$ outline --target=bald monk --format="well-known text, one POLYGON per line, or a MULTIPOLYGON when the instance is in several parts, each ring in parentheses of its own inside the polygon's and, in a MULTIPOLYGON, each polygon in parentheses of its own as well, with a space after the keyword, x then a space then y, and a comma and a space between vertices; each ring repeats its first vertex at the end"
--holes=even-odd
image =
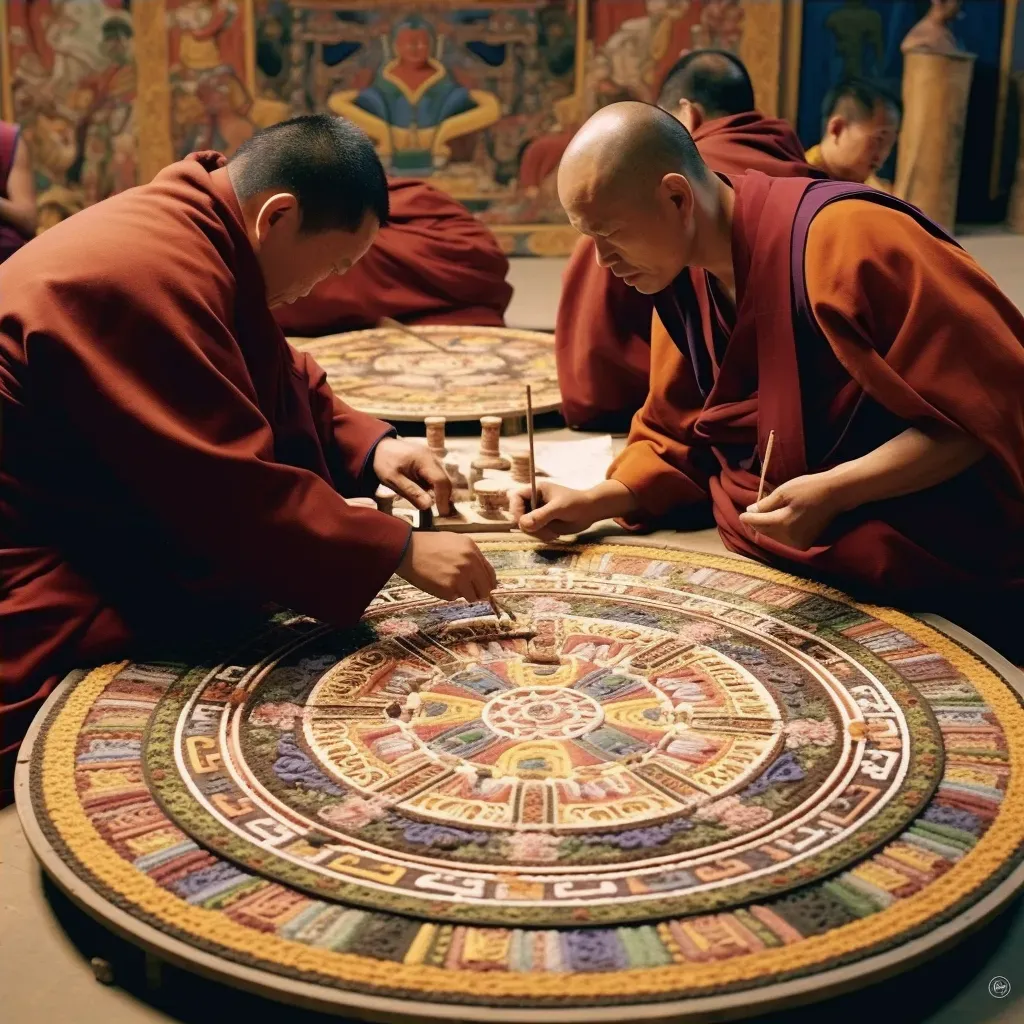
MULTIPOLYGON (((623 283, 598 262, 594 240, 582 238, 565 270, 556 326, 556 354, 566 422, 577 428, 625 430, 647 395, 650 361, 650 328, 654 301, 623 283)), ((696 50, 680 59, 667 73, 657 104, 685 125, 711 169, 728 174, 754 169, 776 176, 815 176, 819 174, 806 163, 802 146, 788 121, 767 117, 756 110, 753 87, 745 67, 734 54, 716 50, 696 50)))
POLYGON ((449 533, 412 533, 402 521, 345 500, 373 494, 381 481, 422 507, 448 508, 450 487, 442 468, 423 448, 402 443, 387 424, 350 409, 332 394, 317 363, 288 346, 269 309, 302 296, 329 273, 342 273, 360 261, 389 213, 386 178, 368 137, 347 122, 317 114, 274 125, 242 145, 228 165, 217 153, 200 153, 164 169, 154 181, 91 207, 32 241, 0 267, 0 657, 3 768, 8 782, 18 742, 49 689, 70 669, 138 654, 168 641, 178 653, 209 624, 224 639, 226 624, 273 604, 288 607, 339 626, 353 624, 392 572, 440 598, 485 598, 495 583, 493 571, 473 541, 449 533))
POLYGON ((275 317, 286 334, 312 336, 375 327, 383 316, 409 324, 449 324, 483 326, 504 326, 504 314, 513 292, 506 280, 509 264, 492 232, 460 203, 429 184, 414 180, 389 180, 388 185, 390 214, 365 257, 344 276, 331 275, 315 286, 309 295, 275 309, 275 317))
POLYGON ((877 177, 877 172, 887 161, 897 140, 902 116, 901 102, 878 85, 865 79, 851 78, 841 82, 827 93, 822 107, 823 135, 820 143, 807 151, 807 161, 833 179, 866 184, 871 187, 888 190, 887 184, 877 177))
MULTIPOLYGON (((655 301, 651 391, 607 480, 587 492, 543 484, 543 506, 519 519, 522 529, 543 539, 579 531, 602 519, 619 517, 636 526, 693 521, 709 507, 729 549, 800 574, 818 577, 870 600, 941 611, 1007 650, 1021 646, 1024 602, 1024 317, 954 240, 912 207, 883 193, 853 184, 750 174, 726 181, 711 173, 683 125, 657 108, 625 102, 606 108, 582 128, 560 164, 559 196, 573 225, 595 240, 600 258, 618 278, 655 301), (761 502, 756 494, 770 430, 776 434, 761 502)), ((517 495, 513 511, 523 514, 523 496, 517 495)))

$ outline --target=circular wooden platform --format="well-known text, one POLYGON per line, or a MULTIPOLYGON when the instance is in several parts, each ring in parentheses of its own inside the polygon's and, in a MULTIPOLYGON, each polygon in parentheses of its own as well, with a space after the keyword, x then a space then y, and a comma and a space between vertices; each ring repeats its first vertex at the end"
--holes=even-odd
POLYGON ((525 385, 531 384, 534 413, 541 414, 559 409, 560 400, 552 334, 506 328, 427 326, 404 330, 389 327, 309 339, 289 339, 294 346, 311 354, 327 373, 331 388, 352 407, 383 419, 410 422, 437 415, 452 421, 475 420, 492 414, 509 420, 526 416, 525 385))
POLYGON ((540 549, 523 539, 483 540, 515 623, 499 625, 485 607, 441 604, 397 580, 384 590, 357 630, 339 631, 288 613, 209 663, 120 664, 69 677, 38 716, 18 763, 18 809, 31 844, 48 872, 85 909, 132 941, 179 965, 284 1001, 376 1019, 518 1021, 722 1020, 823 997, 900 970, 949 946, 992 915, 1024 887, 1024 682, 1016 669, 955 626, 854 603, 834 591, 737 559, 640 542, 540 549))

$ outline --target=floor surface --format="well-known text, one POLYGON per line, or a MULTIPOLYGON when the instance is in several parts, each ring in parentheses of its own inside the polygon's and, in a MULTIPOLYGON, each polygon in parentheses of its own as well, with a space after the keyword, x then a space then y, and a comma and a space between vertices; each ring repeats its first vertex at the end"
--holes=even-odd
MULTIPOLYGON (((157 1024, 161 1022, 258 1024, 270 1020, 301 1024, 339 1020, 292 1009, 282 1012, 281 1006, 166 967, 159 978, 148 972, 141 953, 96 925, 45 881, 25 841, 13 807, 0 812, 0 1023, 5 1024, 157 1024), (96 982, 89 964, 90 957, 101 957, 113 965, 115 984, 108 986, 96 982)), ((910 1024, 1024 1024, 1024 898, 950 952, 899 977, 820 1004, 767 1017, 751 1018, 758 1024, 860 1024, 867 1022, 910 1024), (1010 992, 998 999, 988 991, 994 977, 1009 981, 1010 992)), ((510 277, 517 291, 508 315, 511 324, 540 330, 553 327, 563 260, 515 260, 510 277)), ((998 231, 964 234, 964 243, 1019 306, 1024 306, 1024 238, 998 231)), ((707 532, 687 537, 689 546, 721 551, 717 535, 707 532)))

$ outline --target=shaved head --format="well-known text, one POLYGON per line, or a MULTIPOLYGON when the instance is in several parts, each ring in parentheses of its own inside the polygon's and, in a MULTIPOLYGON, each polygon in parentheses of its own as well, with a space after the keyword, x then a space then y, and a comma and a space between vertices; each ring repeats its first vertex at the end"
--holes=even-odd
POLYGON ((560 198, 563 202, 580 193, 592 195, 638 185, 639 180, 677 173, 698 182, 706 182, 709 173, 689 132, 670 114, 652 105, 632 101, 610 104, 591 117, 573 138, 561 161, 558 178, 560 198))
POLYGON ((693 51, 679 59, 666 74, 659 93, 658 106, 674 114, 682 101, 700 105, 705 118, 709 120, 750 112, 755 109, 754 90, 747 70, 738 57, 726 51, 709 49, 693 51))
POLYGON ((718 180, 705 165, 689 132, 675 117, 655 106, 637 102, 617 102, 600 110, 577 132, 561 160, 558 175, 559 198, 574 226, 597 240, 600 262, 642 292, 656 291, 666 286, 682 269, 683 243, 693 228, 694 205, 716 194, 718 180))

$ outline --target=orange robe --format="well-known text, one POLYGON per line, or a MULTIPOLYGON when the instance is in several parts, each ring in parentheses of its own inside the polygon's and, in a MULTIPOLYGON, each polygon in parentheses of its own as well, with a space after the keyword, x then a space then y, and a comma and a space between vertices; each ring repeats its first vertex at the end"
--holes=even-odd
POLYGON ((59 677, 76 666, 116 659, 168 637, 179 647, 209 624, 223 635, 229 621, 270 604, 286 606, 338 625, 352 624, 399 564, 409 539, 408 526, 374 510, 351 506, 340 496, 370 496, 376 486, 369 460, 389 425, 351 409, 333 396, 318 365, 289 347, 264 302, 265 284, 229 182, 210 173, 224 158, 209 152, 169 166, 151 183, 106 200, 46 232, 0 266, 0 408, 3 414, 0 474, 0 739, 5 777, 30 719, 59 677))
POLYGON ((454 199, 426 183, 413 180, 389 181, 390 218, 363 259, 345 275, 334 275, 319 283, 307 297, 275 309, 274 315, 284 331, 289 335, 312 336, 375 327, 383 316, 411 324, 451 324, 481 326, 504 326, 504 314, 513 293, 506 279, 509 263, 491 231, 454 199))
POLYGON ((650 392, 609 475, 631 488, 642 508, 633 525, 673 518, 710 502, 722 539, 731 550, 832 583, 867 599, 944 612, 1008 652, 1021 644, 1020 620, 1024 612, 1024 317, 966 253, 910 206, 863 186, 749 175, 736 178, 733 247, 737 291, 735 307, 705 271, 689 271, 656 297, 650 392), (870 504, 839 516, 810 550, 799 551, 754 533, 738 517, 756 498, 759 470, 769 430, 777 434, 767 476, 771 485, 863 456, 914 424, 956 426, 986 444, 988 455, 974 467, 927 491, 870 504))
MULTIPOLYGON (((570 426, 598 429, 625 429, 647 394, 650 360, 650 337, 653 298, 639 293, 596 263, 596 248, 592 239, 581 238, 566 268, 556 323, 556 352, 564 415, 570 426)), ((803 148, 789 123, 754 111, 706 122, 692 135, 704 160, 713 170, 725 174, 741 174, 751 169, 781 177, 815 177, 818 173, 805 162, 803 148)))

